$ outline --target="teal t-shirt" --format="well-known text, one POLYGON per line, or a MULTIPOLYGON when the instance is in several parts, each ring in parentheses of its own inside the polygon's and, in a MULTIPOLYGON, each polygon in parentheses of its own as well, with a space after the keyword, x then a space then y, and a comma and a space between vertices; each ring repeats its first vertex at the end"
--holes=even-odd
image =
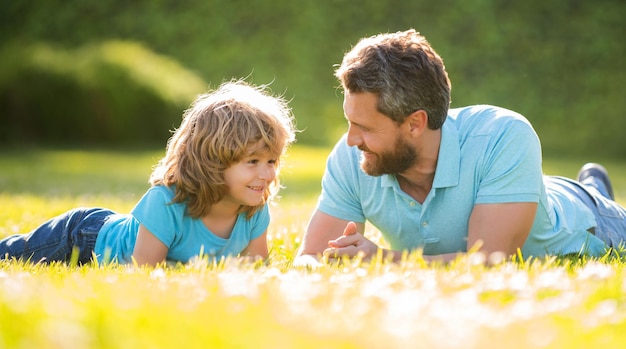
POLYGON ((96 242, 95 251, 99 262, 116 261, 120 263, 131 263, 139 225, 142 224, 164 244, 168 247, 167 260, 174 261, 186 262, 202 253, 212 257, 233 256, 237 255, 247 247, 250 241, 260 236, 267 230, 270 220, 268 206, 266 205, 248 220, 245 213, 239 214, 230 237, 226 239, 217 236, 207 229, 200 219, 193 218, 186 214, 186 205, 182 203, 171 203, 175 193, 172 188, 161 186, 153 186, 144 195, 129 214, 114 215, 107 219, 100 231, 96 242))
POLYGON ((450 110, 448 117, 442 128, 442 136, 433 186, 422 205, 402 191, 395 175, 369 176, 362 171, 359 164, 361 150, 346 144, 345 135, 337 144, 329 156, 317 208, 321 211, 337 218, 359 222, 369 222, 376 227, 394 250, 411 250, 422 248, 425 255, 432 255, 467 251, 468 221, 475 204, 518 202, 537 202, 538 210, 531 232, 522 250, 524 256, 573 253, 582 251, 595 255, 603 254, 605 246, 601 240, 588 233, 587 229, 595 225, 595 219, 591 211, 575 197, 559 193, 559 180, 543 176, 541 164, 541 149, 539 139, 529 122, 520 114, 498 107, 479 105, 450 110))

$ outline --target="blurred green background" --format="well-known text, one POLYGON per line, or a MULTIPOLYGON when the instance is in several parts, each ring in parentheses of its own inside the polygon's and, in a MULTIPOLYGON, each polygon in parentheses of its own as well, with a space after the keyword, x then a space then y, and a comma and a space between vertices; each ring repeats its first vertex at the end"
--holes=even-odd
POLYGON ((445 61, 453 86, 453 107, 474 104, 494 104, 522 112, 535 126, 547 155, 592 155, 625 159, 626 145, 621 134, 626 128, 624 82, 626 0, 528 0, 416 1, 392 0, 278 0, 270 1, 214 0, 91 1, 85 0, 59 0, 37 1, 3 0, 0 9, 0 147, 32 145, 103 145, 163 145, 195 96, 232 78, 244 78, 254 84, 270 84, 272 91, 289 99, 302 132, 298 136, 300 144, 328 146, 346 129, 341 106, 341 95, 333 75, 333 65, 340 63, 343 54, 362 36, 414 28, 424 34, 445 61))

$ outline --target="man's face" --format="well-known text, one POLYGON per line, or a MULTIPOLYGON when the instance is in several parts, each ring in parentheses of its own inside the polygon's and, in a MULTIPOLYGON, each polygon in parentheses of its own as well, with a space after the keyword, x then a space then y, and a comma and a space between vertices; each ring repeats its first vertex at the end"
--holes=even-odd
POLYGON ((377 95, 372 93, 351 93, 346 90, 344 100, 344 112, 349 124, 347 140, 348 145, 358 147, 362 152, 361 167, 366 174, 373 176, 379 176, 383 174, 395 174, 404 172, 417 161, 418 155, 415 147, 404 138, 400 127, 388 117, 378 111, 376 107, 378 99, 377 95))

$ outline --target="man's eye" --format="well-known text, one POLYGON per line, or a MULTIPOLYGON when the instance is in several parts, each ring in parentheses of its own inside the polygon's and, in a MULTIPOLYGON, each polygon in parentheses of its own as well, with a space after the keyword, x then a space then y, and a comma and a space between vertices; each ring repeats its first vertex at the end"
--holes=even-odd
POLYGON ((364 126, 359 124, 349 123, 350 128, 351 127, 355 127, 364 132, 367 132, 369 130, 368 128, 364 126))

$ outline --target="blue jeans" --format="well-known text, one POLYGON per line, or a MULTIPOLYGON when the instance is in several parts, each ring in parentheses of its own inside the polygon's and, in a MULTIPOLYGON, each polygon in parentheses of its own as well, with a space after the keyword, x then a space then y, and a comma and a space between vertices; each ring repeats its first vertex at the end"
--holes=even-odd
POLYGON ((626 246, 626 209, 610 198, 608 191, 603 182, 595 177, 591 176, 586 178, 583 182, 578 182, 563 178, 573 184, 577 190, 573 192, 594 214, 596 219, 596 226, 590 231, 610 247, 618 248, 626 246))
POLYGON ((29 260, 36 263, 49 263, 55 261, 69 262, 72 256, 73 249, 77 248, 79 252, 78 263, 83 264, 91 261, 98 234, 106 219, 115 212, 100 208, 77 208, 49 220, 28 234, 21 234, 10 236, 0 241, 0 260, 7 258, 14 258, 24 260, 29 260))

